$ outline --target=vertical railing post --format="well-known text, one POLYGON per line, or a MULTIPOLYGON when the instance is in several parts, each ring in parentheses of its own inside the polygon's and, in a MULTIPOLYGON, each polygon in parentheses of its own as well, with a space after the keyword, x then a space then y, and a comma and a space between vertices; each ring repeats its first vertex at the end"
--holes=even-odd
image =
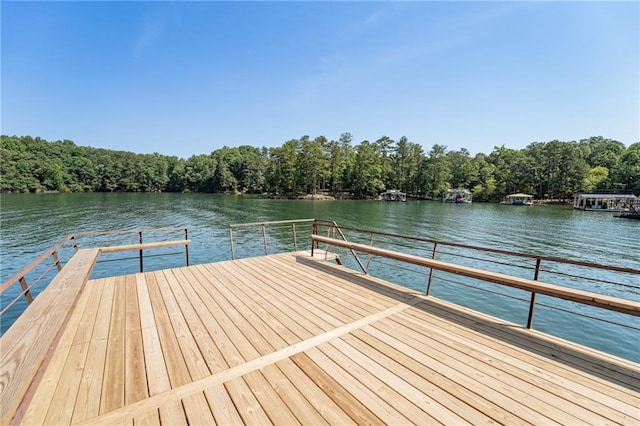
MULTIPOLYGON (((433 268, 430 268, 428 283, 426 293, 427 296, 431 295, 430 294, 432 283, 433 276, 434 272, 433 268)), ((437 250, 438 246, 438 242, 434 242, 434 244, 432 254, 432 260, 436 259, 437 250)))
MULTIPOLYGON (((142 274, 143 270, 143 251, 141 248, 139 251, 139 257, 140 271, 142 274)), ((143 240, 142 231, 139 231, 139 244, 143 244, 143 240)))
POLYGON ((31 294, 25 277, 24 276, 19 279, 20 283, 23 290, 23 294, 24 294, 28 304, 30 304, 33 302, 33 298, 31 294))
POLYGON ((263 222, 262 226, 263 240, 264 245, 264 249, 265 255, 268 255, 268 250, 266 232, 266 226, 263 222))
MULTIPOLYGON (((317 235, 317 222, 315 219, 312 225, 312 236, 315 235, 317 235)), ((312 237, 311 242, 311 257, 315 256, 314 255, 314 249, 316 246, 316 242, 315 242, 312 237)))
POLYGON ((60 261, 57 254, 57 251, 53 251, 52 255, 54 262, 54 263, 59 273, 62 269, 62 265, 61 267, 60 261))
MULTIPOLYGON (((536 296, 536 292, 532 292, 531 295, 530 304, 527 323, 527 328, 531 330, 533 322, 536 296)), ((538 257, 536 260, 536 265, 534 275, 534 280, 538 280, 540 269, 541 262, 541 258, 538 257)))
POLYGON ((72 243, 72 247, 73 247, 75 252, 77 252, 79 250, 77 244, 77 242, 74 234, 73 236, 72 234, 71 239, 72 243))
POLYGON ((294 251, 298 251, 297 241, 296 230, 295 222, 293 223, 292 224, 292 231, 294 243, 294 251))
MULTIPOLYGON (((365 272, 365 268, 356 253, 353 249, 349 249, 353 257, 356 261, 360 267, 363 272, 364 274, 365 272)), ((340 235, 343 240, 344 241, 348 241, 346 237, 340 228, 335 221, 333 221, 333 225, 340 235)), ((340 264, 342 264, 341 261, 340 264)))
POLYGON ((29 286, 27 283, 27 279, 24 277, 20 277, 20 286, 22 286, 22 292, 27 300, 27 304, 30 305, 32 301, 33 303, 33 298, 31 295, 31 290, 29 290, 29 286))
POLYGON ((235 252, 233 234, 233 227, 230 226, 229 228, 229 232, 230 244, 231 250, 232 260, 235 260, 235 252))
MULTIPOLYGON (((185 250, 186 262, 186 266, 189 266, 189 255, 188 244, 185 244, 185 250)), ((184 229, 185 241, 188 240, 188 229, 186 228, 184 229)))
MULTIPOLYGON (((367 256, 367 260, 366 265, 364 272, 367 276, 368 274, 371 258, 371 256, 370 252, 367 256)), ((373 246, 374 238, 374 234, 372 231, 371 233, 369 246, 373 246)))

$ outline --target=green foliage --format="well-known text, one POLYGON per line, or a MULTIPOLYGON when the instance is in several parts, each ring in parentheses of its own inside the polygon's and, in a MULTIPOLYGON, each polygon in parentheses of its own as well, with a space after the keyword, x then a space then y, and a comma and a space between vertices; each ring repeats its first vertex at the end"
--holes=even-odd
POLYGON ((446 157, 447 147, 445 146, 436 144, 431 149, 426 160, 425 173, 426 174, 425 181, 424 192, 428 197, 436 199, 440 198, 444 192, 450 187, 449 181, 451 180, 452 176, 450 165, 446 157))
POLYGON ((352 174, 351 183, 351 188, 356 197, 363 197, 372 196, 385 189, 382 179, 382 169, 380 152, 377 146, 367 141, 363 141, 356 149, 355 161, 352 174))
POLYGON ((585 178, 582 186, 585 192, 594 192, 600 189, 605 189, 610 188, 609 173, 608 168, 601 166, 597 166, 590 169, 585 178))
POLYGON ((633 190, 634 194, 640 194, 640 142, 633 144, 624 152, 620 158, 620 166, 611 173, 615 178, 615 183, 625 189, 629 189, 633 190))
POLYGON ((528 192, 539 198, 568 199, 574 192, 616 189, 631 190, 640 195, 640 142, 626 148, 619 142, 598 136, 576 142, 535 142, 520 150, 497 147, 488 155, 481 153, 472 158, 466 149, 448 152, 446 146, 436 144, 425 154, 422 146, 403 136, 396 141, 385 135, 373 143, 365 141, 353 146, 352 134, 343 133, 337 141, 320 136, 312 139, 308 136, 290 140, 275 148, 258 148, 247 145, 217 149, 210 154, 195 155, 187 159, 157 154, 140 154, 79 146, 68 140, 51 142, 29 136, 0 136, 0 192, 86 191, 99 192, 127 191, 150 192, 204 192, 287 193, 327 191, 337 193, 347 190, 356 197, 371 197, 386 189, 399 189, 413 196, 439 199, 447 188, 460 186, 472 189, 476 201, 497 201, 510 192, 528 192))

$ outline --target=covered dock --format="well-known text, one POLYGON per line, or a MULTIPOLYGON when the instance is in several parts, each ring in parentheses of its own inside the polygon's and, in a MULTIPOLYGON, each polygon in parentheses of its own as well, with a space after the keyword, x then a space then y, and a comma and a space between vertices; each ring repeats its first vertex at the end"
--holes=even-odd
POLYGON ((632 194, 604 193, 580 193, 573 196, 573 208, 578 210, 591 211, 602 211, 615 212, 628 211, 631 205, 638 202, 639 198, 632 194))
POLYGON ((380 197, 379 195, 381 201, 396 201, 405 202, 406 200, 406 193, 402 192, 398 190, 392 189, 393 190, 386 191, 380 194, 380 197))

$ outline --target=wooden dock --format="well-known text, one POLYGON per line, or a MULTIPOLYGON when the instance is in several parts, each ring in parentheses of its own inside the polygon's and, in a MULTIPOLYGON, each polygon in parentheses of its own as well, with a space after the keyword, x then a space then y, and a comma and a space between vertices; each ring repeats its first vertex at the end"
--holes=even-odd
MULTIPOLYGON (((41 365, 34 365, 33 382, 11 413, 2 413, 3 422, 34 425, 157 424, 169 425, 252 424, 374 424, 640 424, 640 365, 505 322, 318 260, 296 252, 86 281, 41 365)), ((24 362, 4 356, 0 376, 24 362)))

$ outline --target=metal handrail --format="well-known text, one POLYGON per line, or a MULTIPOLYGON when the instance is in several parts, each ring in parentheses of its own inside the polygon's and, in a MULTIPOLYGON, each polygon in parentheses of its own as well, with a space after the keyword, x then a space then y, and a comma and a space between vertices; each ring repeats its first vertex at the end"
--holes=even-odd
MULTIPOLYGON (((286 225, 291 224, 292 230, 291 235, 295 251, 298 251, 298 238, 296 230, 296 224, 303 223, 312 223, 312 234, 318 234, 318 227, 326 227, 328 232, 337 232, 343 241, 348 241, 345 235, 334 220, 317 219, 302 219, 258 222, 229 224, 229 237, 232 261, 236 259, 236 255, 234 233, 234 229, 245 227, 246 228, 254 228, 259 227, 261 231, 263 250, 264 255, 269 255, 267 227, 273 225, 286 225)), ((351 250, 350 253, 363 272, 367 271, 355 251, 351 250)), ((340 258, 336 258, 336 261, 340 262, 340 258)), ((305 239, 308 237, 305 235, 305 239)))
MULTIPOLYGON (((189 260, 188 247, 189 243, 188 236, 188 231, 186 227, 167 227, 163 228, 149 228, 126 230, 81 232, 68 235, 60 241, 45 251, 29 264, 0 284, 0 294, 19 284, 22 288, 13 299, 6 304, 0 312, 0 317, 23 297, 27 300, 27 306, 33 302, 34 296, 31 291, 36 286, 47 276, 55 265, 58 274, 61 270, 64 262, 59 256, 60 251, 70 243, 74 253, 78 251, 78 239, 83 238, 117 235, 134 234, 138 237, 136 242, 142 245, 142 235, 145 233, 165 233, 171 231, 179 231, 184 232, 186 264, 189 265, 189 260), (53 258, 52 264, 48 266, 43 273, 29 283, 27 280, 27 276, 46 262, 49 257, 53 258)), ((140 272, 143 272, 143 249, 140 247, 138 257, 140 260, 140 272)), ((94 248, 102 246, 100 245, 92 244, 87 240, 87 248, 94 248)))
MULTIPOLYGON (((448 242, 414 236, 403 235, 386 232, 374 231, 351 227, 341 227, 342 231, 349 233, 351 238, 356 237, 354 241, 363 243, 373 247, 375 240, 378 247, 387 247, 391 246, 409 248, 413 250, 425 251, 424 256, 435 260, 444 256, 457 258, 470 259, 488 264, 506 265, 510 267, 531 270, 534 281, 538 281, 542 272, 563 279, 585 279, 602 284, 611 284, 615 286, 640 290, 640 282, 632 278, 633 283, 615 282, 604 278, 596 280, 569 272, 556 270, 552 267, 543 267, 543 262, 547 265, 570 265, 576 267, 599 269, 613 273, 640 275, 640 269, 610 265, 605 265, 588 262, 534 254, 515 252, 500 249, 474 246, 467 244, 448 242), (535 260, 535 266, 506 262, 504 257, 513 259, 518 258, 535 260), (458 249, 463 249, 466 253, 459 253, 449 250, 441 250, 442 246, 458 249), (487 257, 470 255, 470 251, 492 254, 487 257), (430 249, 414 243, 426 243, 432 245, 430 249), (493 255, 504 256, 502 260, 497 258, 493 255), (405 244, 411 241, 415 244, 405 244)), ((537 293, 531 292, 529 304, 529 315, 527 321, 527 328, 533 328, 533 316, 537 293)), ((426 294, 430 296, 434 275, 434 268, 429 268, 426 294)), ((369 253, 364 273, 368 274, 372 254, 369 253)), ((318 241, 312 243, 317 247, 318 241)))
MULTIPOLYGON (((640 316, 640 302, 595 293, 541 282, 536 279, 527 279, 465 266, 398 252, 357 243, 350 243, 318 235, 312 235, 312 242, 321 242, 331 245, 350 249, 420 266, 477 279, 527 291, 533 295, 540 294, 606 309, 635 316, 640 316)), ((535 304, 532 296, 527 327, 532 328, 533 311, 535 304)), ((640 276, 640 271, 635 272, 640 276)))
POLYGON ((250 228, 260 226, 261 230, 264 252, 265 255, 269 255, 267 239, 267 225, 276 225, 291 224, 292 228, 292 236, 294 248, 297 252, 297 246, 298 246, 296 230, 296 224, 303 223, 313 223, 317 219, 297 219, 293 220, 267 221, 260 222, 238 223, 229 225, 229 237, 232 261, 236 259, 235 245, 234 240, 234 229, 245 227, 250 228))
POLYGON ((583 261, 567 259, 557 257, 518 252, 487 247, 476 246, 465 244, 438 240, 426 238, 378 231, 373 231, 359 228, 340 226, 341 231, 351 231, 360 233, 373 234, 380 236, 385 236, 407 240, 423 242, 445 246, 461 248, 497 254, 502 254, 517 257, 533 259, 539 259, 542 261, 548 261, 558 263, 569 264, 577 266, 585 266, 599 269, 636 274, 640 273, 640 269, 599 264, 583 261))
MULTIPOLYGON (((7 289, 13 285, 26 275, 29 272, 46 260, 49 256, 53 256, 59 249, 63 247, 70 241, 74 239, 74 235, 72 234, 63 239, 59 242, 41 254, 41 255, 1 284, 0 285, 0 294, 4 293, 7 289)), ((74 248, 76 248, 75 243, 74 244, 74 248)))

